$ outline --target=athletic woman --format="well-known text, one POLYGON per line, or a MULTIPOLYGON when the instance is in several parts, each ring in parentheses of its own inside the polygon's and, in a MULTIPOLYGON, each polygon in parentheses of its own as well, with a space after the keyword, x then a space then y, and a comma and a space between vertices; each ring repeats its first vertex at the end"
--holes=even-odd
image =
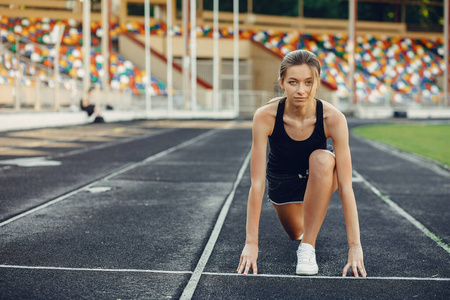
POLYGON ((348 137, 348 129, 345 116, 332 105, 315 98, 320 81, 320 63, 314 54, 305 50, 297 50, 287 54, 281 64, 279 74, 279 84, 285 93, 284 97, 274 99, 256 111, 253 122, 253 137, 251 155, 251 187, 249 192, 247 213, 246 240, 237 271, 246 275, 251 268, 257 275, 258 239, 258 232, 261 207, 267 178, 269 200, 272 202, 282 226, 292 240, 302 240, 297 251, 296 275, 314 275, 318 273, 315 252, 316 239, 325 217, 332 193, 337 189, 341 198, 346 225, 349 249, 348 260, 341 275, 345 276, 351 267, 354 277, 367 276, 364 266, 357 210, 352 184, 352 168, 348 137), (266 165, 266 151, 268 140, 270 147, 269 157, 266 165), (327 146, 327 137, 332 139, 334 148, 327 146))

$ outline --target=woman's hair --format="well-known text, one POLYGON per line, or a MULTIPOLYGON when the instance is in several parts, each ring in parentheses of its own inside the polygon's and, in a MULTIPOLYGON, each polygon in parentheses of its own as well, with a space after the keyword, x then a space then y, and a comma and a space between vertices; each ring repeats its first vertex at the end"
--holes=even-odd
POLYGON ((289 67, 299 65, 308 65, 311 69, 314 75, 315 81, 316 79, 319 83, 321 71, 320 62, 315 54, 307 50, 297 50, 290 52, 284 57, 280 66, 278 82, 282 82, 286 74, 286 71, 289 67))

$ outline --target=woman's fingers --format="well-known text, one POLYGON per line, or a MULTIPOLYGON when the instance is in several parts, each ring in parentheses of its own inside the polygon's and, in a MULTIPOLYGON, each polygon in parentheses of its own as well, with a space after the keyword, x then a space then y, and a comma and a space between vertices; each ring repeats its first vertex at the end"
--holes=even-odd
POLYGON ((241 260, 238 267, 237 271, 240 275, 243 272, 244 275, 247 275, 251 269, 253 270, 253 274, 257 274, 257 268, 256 261, 254 262, 253 263, 246 259, 241 257, 241 260))
POLYGON ((243 271, 245 266, 245 261, 243 257, 244 256, 241 256, 239 264, 237 270, 237 271, 240 275, 243 271))
POLYGON ((361 274, 361 276, 366 277, 367 277, 367 274, 363 263, 361 263, 359 269, 359 270, 361 274))
POLYGON ((342 276, 345 277, 346 277, 349 267, 350 269, 350 265, 351 264, 347 263, 343 270, 342 276))
POLYGON ((237 270, 237 272, 239 273, 243 272, 241 270, 241 266, 243 262, 243 255, 240 256, 240 260, 237 270))
POLYGON ((246 244, 244 248, 240 257, 240 260, 239 265, 237 270, 240 275, 243 272, 244 275, 247 275, 251 269, 253 270, 253 274, 257 274, 257 263, 256 265, 258 254, 258 246, 255 244, 246 244))
POLYGON ((249 271, 250 267, 250 264, 247 260, 247 263, 245 265, 244 275, 247 275, 249 271))
POLYGON ((355 278, 359 278, 358 269, 358 268, 355 262, 354 262, 352 266, 352 270, 355 278))
POLYGON ((362 277, 367 277, 367 273, 364 267, 364 264, 362 263, 359 264, 355 262, 351 263, 346 263, 348 264, 344 267, 342 275, 344 277, 346 277, 348 271, 351 267, 354 276, 355 278, 359 278, 359 275, 360 273, 362 277))
POLYGON ((245 266, 244 276, 248 274, 250 269, 254 270, 253 271, 253 274, 257 274, 257 269, 256 262, 250 263, 252 262, 248 261, 247 262, 245 266))

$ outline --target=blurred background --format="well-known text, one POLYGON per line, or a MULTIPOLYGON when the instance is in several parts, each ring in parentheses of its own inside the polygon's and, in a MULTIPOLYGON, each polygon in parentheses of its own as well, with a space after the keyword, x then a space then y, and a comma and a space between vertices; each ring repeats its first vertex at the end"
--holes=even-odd
POLYGON ((0 113, 23 112, 78 112, 80 100, 91 86, 95 88, 90 99, 105 110, 128 113, 127 118, 250 118, 256 109, 280 93, 277 82, 278 68, 284 55, 295 49, 308 49, 319 57, 323 69, 319 97, 332 103, 347 115, 363 118, 409 117, 416 118, 449 118, 448 80, 448 0, 386 0, 286 0, 270 1, 236 0, 232 1, 200 0, 0 0, 1 31, 0 58, 0 113))

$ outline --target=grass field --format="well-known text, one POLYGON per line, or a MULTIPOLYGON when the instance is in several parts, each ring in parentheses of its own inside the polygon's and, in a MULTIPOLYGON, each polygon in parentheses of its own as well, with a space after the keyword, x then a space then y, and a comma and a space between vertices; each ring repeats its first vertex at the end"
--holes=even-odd
POLYGON ((399 148, 408 152, 414 153, 440 162, 450 166, 450 124, 440 125, 412 124, 387 124, 385 125, 371 125, 358 127, 352 130, 353 133, 370 139, 379 141, 399 148))

